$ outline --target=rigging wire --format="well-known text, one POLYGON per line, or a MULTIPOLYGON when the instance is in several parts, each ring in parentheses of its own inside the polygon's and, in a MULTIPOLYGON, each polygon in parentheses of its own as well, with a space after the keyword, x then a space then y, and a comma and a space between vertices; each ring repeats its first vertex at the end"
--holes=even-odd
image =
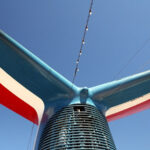
POLYGON ((137 50, 134 54, 134 56, 133 54, 124 66, 123 66, 113 78, 112 80, 114 80, 124 71, 133 60, 134 58, 135 60, 135 58, 145 47, 150 41, 150 37, 149 40, 148 38, 138 50, 137 48, 137 50))
POLYGON ((32 138, 34 126, 34 123, 32 123, 31 134, 30 134, 28 143, 27 150, 29 150, 32 138))
MULTIPOLYGON (((140 53, 150 41, 150 37, 149 39, 147 39, 139 49, 138 48, 135 54, 134 52, 134 54, 128 61, 122 69, 121 67, 121 70, 115 75, 117 76, 114 76, 113 80, 117 78, 116 77, 122 73, 127 67, 132 60, 139 54, 137 53, 140 53)), ((113 89, 109 94, 110 95, 112 95, 119 91, 121 89, 122 85, 119 85, 119 86, 113 89)), ((142 69, 146 66, 150 64, 150 61, 146 61, 146 63, 145 63, 140 67, 135 71, 138 71, 142 69)), ((106 96, 105 95, 100 98, 102 99, 106 96)))
POLYGON ((147 61, 141 66, 136 69, 136 72, 140 72, 146 67, 149 65, 150 65, 150 60, 147 61))
POLYGON ((38 125, 35 135, 35 138, 34 138, 32 150, 35 150, 36 146, 36 142, 39 131, 40 125, 38 125))
POLYGON ((88 12, 88 16, 86 21, 86 25, 85 26, 83 35, 81 43, 79 52, 76 62, 76 66, 74 72, 72 83, 74 83, 75 79, 77 75, 77 73, 79 70, 79 66, 80 58, 82 54, 83 50, 83 47, 85 43, 85 40, 86 34, 88 30, 88 26, 90 18, 90 17, 92 14, 93 1, 95 0, 91 0, 90 7, 88 12))

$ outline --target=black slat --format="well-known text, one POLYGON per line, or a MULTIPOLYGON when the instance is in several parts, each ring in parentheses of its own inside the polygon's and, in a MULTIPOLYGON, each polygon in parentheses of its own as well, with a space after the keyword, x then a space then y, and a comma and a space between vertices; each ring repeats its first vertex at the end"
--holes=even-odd
POLYGON ((77 105, 70 105, 64 108, 51 117, 46 126, 41 137, 39 145, 39 150, 66 150, 75 149, 73 150, 79 149, 86 150, 91 149, 91 150, 95 149, 100 150, 116 150, 108 125, 108 124, 103 114, 99 111, 98 111, 96 107, 89 105, 79 105, 75 104, 77 105))

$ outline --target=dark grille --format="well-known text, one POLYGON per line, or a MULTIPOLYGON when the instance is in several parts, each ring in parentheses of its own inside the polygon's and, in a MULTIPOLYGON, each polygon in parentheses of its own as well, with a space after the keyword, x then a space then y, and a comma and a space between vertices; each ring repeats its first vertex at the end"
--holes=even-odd
POLYGON ((94 149, 101 150, 116 150, 107 122, 103 114, 97 110, 94 106, 88 105, 70 105, 55 114, 48 122, 43 132, 41 139, 40 138, 39 150, 67 150, 71 149, 78 150, 90 150, 94 149))

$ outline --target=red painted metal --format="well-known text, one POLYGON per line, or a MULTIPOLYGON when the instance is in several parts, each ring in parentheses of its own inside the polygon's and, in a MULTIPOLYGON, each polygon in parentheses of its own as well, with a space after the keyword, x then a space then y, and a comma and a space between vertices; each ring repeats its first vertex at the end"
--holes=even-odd
POLYGON ((117 113, 115 113, 111 115, 107 116, 107 120, 108 122, 122 118, 130 115, 144 110, 147 109, 149 109, 150 107, 150 99, 148 99, 148 100, 144 102, 129 108, 124 110, 117 113))
POLYGON ((37 113, 34 108, 30 106, 30 105, 26 103, 18 97, 15 95, 1 84, 0 85, 0 104, 1 104, 13 111, 25 118, 32 122, 33 122, 33 123, 38 125, 38 117, 37 113))

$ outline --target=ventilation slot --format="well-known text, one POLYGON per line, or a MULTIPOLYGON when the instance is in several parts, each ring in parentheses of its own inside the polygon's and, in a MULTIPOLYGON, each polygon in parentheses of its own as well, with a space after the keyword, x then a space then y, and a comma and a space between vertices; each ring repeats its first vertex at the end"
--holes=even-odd
POLYGON ((39 150, 71 150, 69 149, 78 150, 116 150, 107 122, 103 114, 97 110, 94 106, 88 105, 70 105, 55 114, 48 122, 43 132, 39 145, 39 150))

